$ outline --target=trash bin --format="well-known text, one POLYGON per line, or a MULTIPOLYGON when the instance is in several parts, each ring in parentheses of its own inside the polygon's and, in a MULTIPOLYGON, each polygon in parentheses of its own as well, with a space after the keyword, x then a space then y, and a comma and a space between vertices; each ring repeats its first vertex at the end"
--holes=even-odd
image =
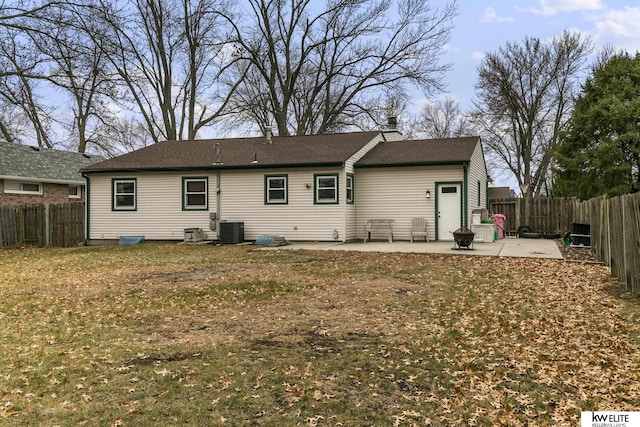
POLYGON ((504 232, 506 221, 506 216, 502 214, 494 214, 492 217, 495 223, 496 228, 498 233, 498 239, 500 239, 504 238, 504 232))

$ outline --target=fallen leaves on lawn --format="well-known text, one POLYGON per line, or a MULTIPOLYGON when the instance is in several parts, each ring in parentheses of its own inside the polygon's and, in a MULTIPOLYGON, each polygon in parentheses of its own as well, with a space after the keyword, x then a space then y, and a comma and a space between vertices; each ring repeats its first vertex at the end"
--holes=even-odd
POLYGON ((581 410, 638 410, 640 406, 640 310, 637 297, 622 292, 603 266, 550 260, 437 255, 274 251, 267 253, 210 248, 174 249, 187 259, 181 262, 171 248, 150 246, 146 249, 125 249, 141 264, 137 267, 111 252, 101 248, 98 266, 82 267, 71 251, 30 251, 31 268, 23 254, 7 254, 13 269, 0 264, 0 284, 6 295, 0 306, 0 418, 31 420, 43 416, 82 425, 90 414, 98 414, 107 425, 153 424, 153 413, 179 413, 167 424, 202 425, 202 416, 215 423, 243 424, 324 425, 384 424, 397 425, 577 425, 581 410), (167 399, 185 406, 168 410, 167 399))

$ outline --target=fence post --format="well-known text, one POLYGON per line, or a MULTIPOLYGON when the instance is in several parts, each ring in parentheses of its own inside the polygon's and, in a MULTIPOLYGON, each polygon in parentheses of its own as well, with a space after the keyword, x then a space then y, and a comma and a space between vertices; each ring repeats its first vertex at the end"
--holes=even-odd
POLYGON ((44 209, 44 221, 45 247, 49 247, 50 245, 50 234, 51 230, 50 225, 50 204, 45 204, 44 209))
POLYGON ((620 196, 621 205, 622 211, 622 225, 621 223, 622 231, 623 255, 623 265, 625 288, 629 290, 630 285, 628 269, 627 262, 627 243, 625 222, 626 220, 626 205, 625 201, 624 196, 620 196))

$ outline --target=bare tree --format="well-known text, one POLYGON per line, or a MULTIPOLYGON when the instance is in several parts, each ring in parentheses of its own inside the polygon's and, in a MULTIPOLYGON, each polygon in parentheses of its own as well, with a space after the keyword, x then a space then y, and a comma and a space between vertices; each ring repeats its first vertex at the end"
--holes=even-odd
MULTIPOLYGON (((154 141, 162 139, 193 139, 203 127, 211 125, 224 114, 229 99, 243 76, 235 74, 236 69, 231 70, 237 58, 226 34, 226 21, 220 18, 221 11, 227 17, 231 16, 229 4, 224 0, 145 0, 110 2, 100 0, 97 14, 104 34, 98 33, 98 37, 104 36, 110 43, 104 50, 105 56, 118 74, 127 98, 121 96, 118 100, 126 110, 134 109, 142 116, 147 128, 154 141)), ((96 25, 93 21, 84 24, 88 31, 92 32, 96 25)))
POLYGON ((468 116, 463 113, 458 102, 450 96, 447 96, 443 99, 429 102, 423 106, 413 126, 417 134, 423 135, 428 138, 447 138, 458 137, 470 134, 473 130, 468 116))
POLYGON ((63 3, 54 1, 28 1, 3 1, 0 5, 0 109, 0 129, 3 139, 10 142, 21 142, 32 134, 39 146, 53 146, 49 133, 49 127, 52 121, 51 109, 42 102, 33 79, 39 73, 43 61, 31 44, 28 36, 40 31, 37 21, 48 18, 49 10, 63 3))
MULTIPOLYGON (((4 74, 0 79, 0 98, 5 106, 14 111, 18 111, 21 117, 29 123, 33 136, 39 146, 52 148, 54 144, 50 137, 50 127, 53 121, 52 116, 52 108, 43 102, 37 91, 37 78, 41 75, 42 59, 39 54, 28 41, 23 39, 19 30, 3 27, 2 32, 2 41, 0 45, 0 60, 3 64, 4 74)), ((5 138, 14 142, 20 142, 22 138, 17 134, 10 135, 6 133, 5 138)), ((6 132, 13 126, 9 123, 5 123, 3 127, 6 132)))
POLYGON ((228 16, 228 21, 235 30, 234 40, 240 56, 251 63, 251 78, 244 81, 234 100, 233 108, 257 120, 273 119, 280 135, 322 133, 339 130, 351 125, 366 116, 369 102, 387 92, 405 94, 411 84, 428 93, 442 89, 442 75, 449 67, 439 61, 443 46, 448 41, 452 19, 456 13, 455 2, 435 10, 427 0, 406 0, 397 2, 397 9, 393 9, 394 3, 389 0, 330 0, 321 8, 310 0, 248 0, 250 21, 238 23, 228 16))
POLYGON ((72 114, 60 114, 58 120, 60 127, 67 130, 73 138, 65 138, 67 147, 83 153, 95 143, 101 130, 113 117, 107 106, 108 98, 114 91, 113 76, 109 74, 103 51, 104 38, 90 37, 75 25, 77 18, 87 11, 84 8, 69 4, 63 7, 49 8, 48 13, 49 19, 37 23, 38 31, 30 32, 29 37, 43 61, 46 61, 46 69, 41 75, 33 77, 46 81, 52 89, 62 94, 63 98, 60 107, 72 114))
POLYGON ((114 117, 109 121, 108 126, 104 126, 96 136, 93 147, 99 152, 104 154, 109 157, 115 156, 148 146, 154 142, 147 130, 144 122, 135 117, 127 117, 119 115, 114 117))
MULTIPOLYGON (((27 117, 23 113, 20 108, 7 101, 3 95, 0 99, 0 141, 12 143, 19 143, 27 132, 29 125, 27 117)), ((4 82, 0 78, 0 92, 5 93, 4 82)))
POLYGON ((537 38, 527 37, 522 44, 508 43, 497 52, 488 53, 479 67, 479 76, 477 80, 474 119, 483 131, 483 140, 490 153, 512 173, 520 184, 530 184, 525 196, 539 195, 547 182, 552 153, 560 132, 568 119, 579 75, 592 48, 590 40, 578 34, 565 31, 561 36, 555 38, 547 44, 537 38))
MULTIPOLYGON (((86 48, 81 42, 80 33, 72 32, 70 10, 75 5, 70 2, 4 2, 0 20, 0 60, 4 64, 0 84, 3 89, 0 94, 6 109, 16 112, 32 126, 32 132, 23 131, 11 137, 8 130, 17 128, 11 123, 3 123, 2 128, 4 137, 9 140, 19 141, 32 137, 41 146, 53 147, 56 143, 54 137, 53 126, 75 128, 80 142, 71 145, 83 153, 86 147, 85 131, 87 118, 92 110, 92 100, 91 93, 87 93, 87 87, 85 76, 95 76, 94 70, 100 70, 99 65, 81 67, 82 63, 95 61, 94 51, 86 48), (76 102, 72 108, 75 120, 73 125, 65 122, 65 114, 52 114, 56 108, 55 103, 46 99, 46 94, 50 95, 54 88, 62 89, 73 96, 76 102)), ((18 121, 13 113, 12 122, 18 121)))

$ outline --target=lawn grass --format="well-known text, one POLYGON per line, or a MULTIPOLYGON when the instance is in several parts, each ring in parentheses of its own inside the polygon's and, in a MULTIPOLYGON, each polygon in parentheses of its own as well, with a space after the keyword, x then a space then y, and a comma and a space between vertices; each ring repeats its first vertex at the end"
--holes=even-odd
POLYGON ((580 410, 640 410, 640 307, 638 298, 624 293, 603 266, 550 260, 433 255, 311 251, 260 251, 250 246, 147 244, 143 245, 56 249, 0 249, 0 424, 11 426, 158 426, 223 426, 536 425, 579 425, 580 410))

